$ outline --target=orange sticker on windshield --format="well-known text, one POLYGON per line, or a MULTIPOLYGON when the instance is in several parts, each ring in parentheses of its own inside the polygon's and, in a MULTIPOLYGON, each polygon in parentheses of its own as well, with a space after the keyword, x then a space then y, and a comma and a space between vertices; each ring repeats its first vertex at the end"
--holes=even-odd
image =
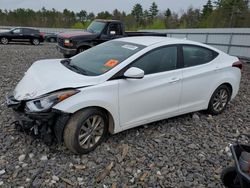
POLYGON ((107 61, 104 65, 106 67, 110 67, 111 68, 115 66, 119 63, 119 61, 114 59, 111 59, 107 61))

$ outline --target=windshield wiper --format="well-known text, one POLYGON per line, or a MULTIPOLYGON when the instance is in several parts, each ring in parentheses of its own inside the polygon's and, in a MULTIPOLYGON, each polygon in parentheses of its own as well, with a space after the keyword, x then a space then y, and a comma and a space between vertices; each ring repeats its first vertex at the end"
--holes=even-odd
POLYGON ((65 59, 61 61, 61 63, 71 70, 75 71, 75 72, 85 75, 89 75, 86 73, 88 72, 83 69, 79 67, 78 66, 71 63, 71 59, 65 59))

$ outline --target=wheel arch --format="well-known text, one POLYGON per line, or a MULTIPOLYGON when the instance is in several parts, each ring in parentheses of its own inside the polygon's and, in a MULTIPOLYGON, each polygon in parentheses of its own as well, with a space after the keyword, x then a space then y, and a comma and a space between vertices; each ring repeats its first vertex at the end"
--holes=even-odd
POLYGON ((225 82, 221 82, 217 84, 215 88, 214 87, 209 96, 208 104, 207 102, 207 108, 208 106, 210 101, 213 94, 216 90, 218 88, 223 85, 225 85, 229 88, 230 92, 230 101, 232 96, 233 91, 233 87, 231 83, 226 81, 225 82))
POLYGON ((100 110, 106 115, 108 122, 108 129, 111 134, 114 134, 114 126, 115 124, 114 119, 110 111, 105 108, 100 106, 90 106, 88 107, 87 107, 80 109, 77 111, 75 113, 82 110, 93 108, 100 110))
POLYGON ((80 48, 88 49, 94 46, 90 45, 92 44, 86 43, 82 43, 78 45, 77 46, 77 51, 78 53, 80 48))
MULTIPOLYGON (((85 109, 94 108, 98 109, 104 112, 108 120, 108 129, 111 134, 113 134, 118 131, 114 130, 116 129, 115 125, 119 126, 117 121, 119 120, 115 120, 114 116, 115 116, 108 108, 98 105, 86 105, 86 106, 79 108, 70 113, 70 114, 74 114, 85 109)), ((61 111, 63 109, 60 109, 54 108, 61 111)))

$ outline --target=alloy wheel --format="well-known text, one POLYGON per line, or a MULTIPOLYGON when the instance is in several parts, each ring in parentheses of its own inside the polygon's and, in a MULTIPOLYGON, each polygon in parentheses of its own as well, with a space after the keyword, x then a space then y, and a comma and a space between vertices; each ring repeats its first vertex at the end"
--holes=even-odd
POLYGON ((228 101, 229 97, 228 91, 227 90, 223 88, 224 89, 221 89, 215 94, 212 105, 214 110, 218 112, 222 111, 223 109, 226 105, 228 101))
POLYGON ((33 39, 33 43, 34 45, 38 45, 40 43, 38 39, 33 39))
POLYGON ((80 132, 78 138, 79 143, 82 148, 87 149, 91 148, 92 147, 98 143, 102 136, 104 131, 104 120, 102 116, 98 115, 92 115, 94 116, 90 116, 86 121, 84 121, 82 126, 81 127, 80 132))
POLYGON ((1 43, 4 44, 8 44, 8 39, 4 37, 5 38, 1 38, 1 43))

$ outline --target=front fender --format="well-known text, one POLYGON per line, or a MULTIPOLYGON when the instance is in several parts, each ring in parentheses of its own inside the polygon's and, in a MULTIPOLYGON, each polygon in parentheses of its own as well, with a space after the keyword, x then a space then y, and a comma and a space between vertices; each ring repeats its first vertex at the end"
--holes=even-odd
POLYGON ((86 87, 81 89, 81 92, 59 103, 52 108, 55 109, 68 113, 74 113, 82 109, 92 107, 98 107, 103 108, 109 112, 112 117, 114 121, 114 133, 122 131, 121 130, 119 120, 119 115, 118 94, 118 84, 117 80, 112 80, 114 81, 108 81, 98 85, 86 87))

